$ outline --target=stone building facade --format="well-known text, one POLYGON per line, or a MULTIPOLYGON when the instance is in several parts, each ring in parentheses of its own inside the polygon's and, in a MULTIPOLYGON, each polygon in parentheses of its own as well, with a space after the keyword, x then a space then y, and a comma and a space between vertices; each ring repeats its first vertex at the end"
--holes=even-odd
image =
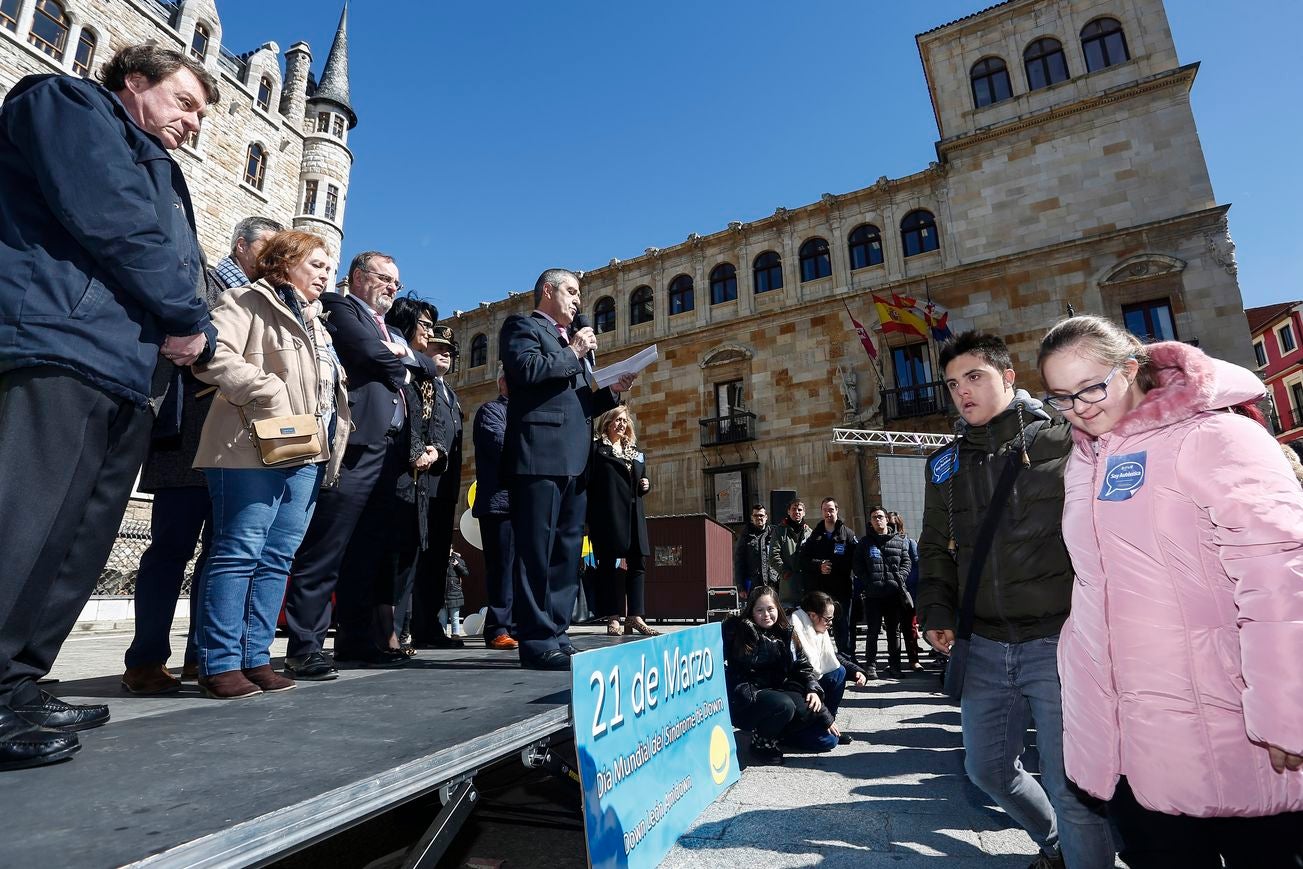
MULTIPOLYGON (((653 480, 649 514, 706 512, 733 521, 757 501, 778 509, 797 492, 813 515, 825 494, 839 499, 845 517, 862 530, 868 507, 880 501, 903 512, 916 532, 921 511, 922 457, 832 444, 834 426, 913 432, 949 432, 953 417, 928 340, 876 332, 881 367, 871 364, 850 326, 848 312, 864 324, 876 324, 871 294, 929 299, 948 312, 951 328, 995 331, 1009 342, 1022 383, 1037 393, 1034 359, 1040 336, 1070 309, 1113 317, 1143 336, 1197 342, 1211 354, 1245 365, 1250 362, 1226 207, 1215 200, 1189 102, 1198 64, 1180 65, 1161 0, 1011 0, 916 36, 940 136, 935 157, 921 171, 769 215, 589 271, 582 276, 583 304, 601 333, 599 366, 656 343, 661 359, 640 378, 631 399, 653 480)), ((493 397, 499 328, 507 315, 533 309, 526 291, 449 319, 463 345, 457 380, 467 408, 493 397)))
POLYGON ((218 81, 223 99, 209 110, 198 136, 173 153, 187 177, 196 211, 199 237, 211 262, 229 252, 233 226, 243 217, 258 214, 323 236, 333 257, 339 258, 352 157, 346 139, 358 120, 349 103, 346 19, 342 17, 319 84, 311 77, 312 53, 307 43, 297 42, 286 51, 283 73, 277 45, 272 41, 238 56, 222 46, 222 23, 214 0, 0 0, 0 95, 26 75, 52 73, 92 76, 115 51, 126 45, 150 41, 199 57, 218 81))

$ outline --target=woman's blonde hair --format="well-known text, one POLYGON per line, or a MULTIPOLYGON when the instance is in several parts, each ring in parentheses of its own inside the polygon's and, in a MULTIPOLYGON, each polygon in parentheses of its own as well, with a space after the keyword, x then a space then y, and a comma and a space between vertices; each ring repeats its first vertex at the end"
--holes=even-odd
POLYGON ((1144 345, 1134 336, 1118 325, 1104 318, 1092 315, 1079 315, 1059 321, 1042 339, 1036 366, 1043 376, 1043 364, 1048 357, 1072 348, 1078 348, 1083 355, 1113 367, 1121 367, 1131 358, 1138 363, 1136 383, 1144 393, 1156 385, 1152 361, 1144 345))
POLYGON ((625 406, 620 406, 605 412, 599 417, 597 425, 597 437, 606 437, 609 425, 614 419, 623 414, 628 421, 624 435, 621 439, 621 443, 624 448, 631 448, 636 446, 636 424, 632 415, 625 406))

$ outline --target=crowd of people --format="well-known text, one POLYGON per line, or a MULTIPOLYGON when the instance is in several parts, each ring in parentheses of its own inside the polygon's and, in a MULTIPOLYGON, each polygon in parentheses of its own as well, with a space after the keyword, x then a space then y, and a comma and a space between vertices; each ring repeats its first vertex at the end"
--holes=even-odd
MULTIPOLYGON (((321 238, 254 215, 236 225, 229 254, 209 269, 195 234, 194 204, 171 156, 221 96, 210 72, 179 52, 144 44, 119 49, 94 82, 68 76, 30 76, 13 87, 0 110, 0 451, 19 460, 0 466, 0 553, 0 770, 43 765, 71 757, 81 731, 108 723, 108 706, 67 704, 39 687, 105 564, 134 480, 153 495, 153 542, 140 563, 135 632, 121 684, 135 695, 178 691, 167 640, 187 561, 200 544, 184 670, 211 699, 237 700, 337 677, 336 665, 401 668, 422 648, 457 648, 465 566, 451 544, 461 483, 464 410, 448 381, 459 347, 431 304, 404 295, 397 259, 378 250, 356 254, 346 270, 349 294, 330 292, 335 263, 321 238), (282 673, 273 669, 269 651, 283 605, 289 644, 282 673)), ((1144 345, 1107 319, 1074 315, 1045 334, 1037 363, 1045 399, 1018 388, 1008 348, 997 336, 965 332, 943 346, 939 361, 959 419, 956 439, 927 460, 922 533, 913 541, 899 515, 873 506, 861 535, 843 521, 837 500, 825 497, 812 527, 798 499, 776 525, 758 504, 735 544, 734 580, 745 602, 722 626, 731 714, 759 763, 782 763, 784 749, 827 751, 852 739, 836 722, 847 685, 876 680, 878 632, 886 630, 888 676, 921 668, 918 630, 946 661, 945 690, 960 706, 966 772, 1042 849, 1035 866, 1112 867, 1117 847, 1130 866, 1298 866, 1303 823, 1303 534, 1303 487, 1255 408, 1264 388, 1252 373, 1174 341, 1144 345), (1041 775, 1032 777, 1020 760, 1034 723, 1041 775), (864 659, 855 634, 866 625, 864 659)), ((549 268, 535 281, 533 313, 508 317, 500 330, 499 396, 478 408, 472 423, 488 603, 482 639, 532 670, 569 670, 584 526, 591 532, 598 582, 592 606, 613 634, 656 634, 645 620, 648 467, 626 399, 634 374, 599 388, 593 370, 596 334, 581 318, 578 274, 549 268)))

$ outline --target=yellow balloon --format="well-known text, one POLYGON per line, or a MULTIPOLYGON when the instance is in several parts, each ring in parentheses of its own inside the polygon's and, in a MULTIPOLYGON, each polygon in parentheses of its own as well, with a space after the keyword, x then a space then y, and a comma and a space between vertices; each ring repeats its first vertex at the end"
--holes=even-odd
POLYGON ((468 490, 468 508, 474 506, 477 490, 477 480, 474 480, 468 490))
POLYGON ((585 558, 591 554, 593 550, 591 542, 589 538, 585 536, 582 544, 581 557, 585 558))

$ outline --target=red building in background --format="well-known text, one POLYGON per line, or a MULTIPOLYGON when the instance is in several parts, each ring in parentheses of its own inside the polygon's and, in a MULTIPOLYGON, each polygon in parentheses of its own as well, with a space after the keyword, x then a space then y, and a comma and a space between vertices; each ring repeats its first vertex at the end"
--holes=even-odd
POLYGON ((1303 301, 1296 300, 1248 309, 1246 311, 1258 372, 1265 382, 1272 405, 1271 423, 1278 440, 1284 443, 1293 443, 1297 450, 1303 443, 1303 301))

